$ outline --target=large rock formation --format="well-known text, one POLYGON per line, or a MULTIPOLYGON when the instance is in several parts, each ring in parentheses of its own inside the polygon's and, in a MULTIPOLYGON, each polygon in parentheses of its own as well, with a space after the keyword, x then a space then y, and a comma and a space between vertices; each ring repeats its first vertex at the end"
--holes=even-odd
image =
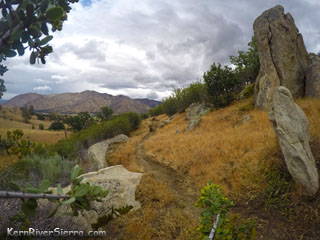
POLYGON ((193 129, 198 125, 200 121, 202 116, 206 114, 210 111, 210 110, 211 109, 204 104, 195 103, 191 104, 188 111, 186 115, 186 120, 189 120, 189 123, 185 131, 189 131, 193 129))
POLYGON ((292 95, 288 89, 284 87, 276 87, 273 100, 273 107, 269 114, 269 118, 276 135, 287 165, 288 169, 294 180, 302 185, 306 191, 306 194, 312 196, 318 191, 319 185, 318 173, 312 153, 309 144, 309 138, 308 121, 304 113, 299 106, 295 104, 292 95))
POLYGON ((310 54, 310 63, 307 75, 306 92, 306 96, 317 97, 319 97, 320 95, 320 55, 310 54))
POLYGON ((93 145, 88 149, 88 153, 90 165, 90 169, 93 170, 97 170, 108 166, 107 162, 105 159, 106 153, 110 144, 117 143, 125 142, 128 141, 128 137, 125 135, 121 134, 111 139, 108 139, 104 141, 97 143, 93 145))
POLYGON ((302 97, 305 95, 306 75, 309 65, 308 54, 305 47, 302 36, 296 26, 292 17, 289 13, 284 14, 284 8, 279 5, 262 13, 254 22, 254 31, 261 65, 259 75, 256 82, 255 93, 255 97, 256 107, 263 109, 270 109, 272 104, 274 89, 279 86, 285 86, 291 91, 294 97, 302 97))
MULTIPOLYGON (((108 195, 103 200, 103 202, 91 202, 92 208, 90 211, 80 211, 78 216, 68 217, 63 218, 60 223, 60 226, 66 226, 72 222, 81 230, 88 231, 92 230, 93 226, 98 223, 99 219, 105 218, 111 215, 113 210, 127 208, 132 210, 139 209, 141 206, 139 202, 135 200, 135 194, 137 186, 139 185, 142 177, 142 173, 138 173, 130 172, 121 165, 119 165, 101 169, 96 172, 92 172, 78 176, 84 178, 82 183, 90 182, 90 185, 100 186, 105 190, 109 191, 108 195)), ((55 204, 51 204, 48 200, 42 200, 41 206, 49 208, 53 208, 55 204)), ((64 212, 68 212, 68 206, 60 209, 58 214, 64 212)), ((70 186, 63 189, 64 193, 70 191, 70 186)), ((54 193, 57 190, 53 189, 54 193)))

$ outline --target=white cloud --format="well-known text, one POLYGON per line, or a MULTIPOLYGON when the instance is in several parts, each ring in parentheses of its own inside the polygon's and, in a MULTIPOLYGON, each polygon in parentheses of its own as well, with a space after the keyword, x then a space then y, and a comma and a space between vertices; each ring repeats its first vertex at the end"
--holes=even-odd
POLYGON ((257 1, 253 0, 241 1, 232 0, 228 1, 212 0, 196 1, 192 0, 162 1, 140 0, 133 1, 129 0, 97 0, 89 1, 85 4, 75 4, 68 17, 61 32, 55 32, 52 42, 54 52, 48 57, 46 65, 39 64, 29 65, 29 53, 22 57, 11 58, 7 61, 10 71, 4 75, 8 92, 4 94, 5 99, 15 94, 24 93, 32 91, 46 91, 46 93, 77 92, 87 90, 94 90, 111 94, 121 94, 136 98, 158 96, 158 100, 167 96, 172 92, 172 87, 183 87, 200 78, 213 62, 229 63, 229 55, 236 55, 238 50, 245 50, 253 33, 252 29, 253 21, 265 10, 277 4, 282 4, 287 12, 291 12, 299 29, 302 33, 308 50, 314 52, 320 51, 318 40, 320 32, 317 25, 320 20, 319 11, 320 7, 315 0, 304 2, 296 0, 288 1, 281 0, 257 1))
POLYGON ((50 87, 46 85, 42 86, 34 87, 34 90, 42 91, 46 91, 51 90, 51 87, 50 87))

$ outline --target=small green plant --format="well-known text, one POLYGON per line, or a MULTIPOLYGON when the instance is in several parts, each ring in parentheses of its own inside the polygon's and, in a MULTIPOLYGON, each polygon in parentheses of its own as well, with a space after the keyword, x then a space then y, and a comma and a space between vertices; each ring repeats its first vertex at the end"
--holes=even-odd
POLYGON ((264 192, 265 198, 265 203, 266 209, 271 210, 276 210, 280 211, 283 215, 287 215, 288 211, 289 211, 291 199, 290 198, 291 194, 294 190, 294 183, 290 174, 286 169, 276 166, 278 167, 274 167, 267 172, 266 179, 268 185, 264 192))
POLYGON ((28 194, 22 195, 21 196, 22 199, 21 210, 26 217, 32 217, 36 216, 36 210, 38 206, 37 199, 42 198, 47 198, 51 201, 56 203, 54 210, 49 217, 54 216, 60 207, 64 205, 69 205, 71 209, 71 212, 65 212, 60 215, 65 215, 78 216, 78 212, 81 210, 91 210, 91 202, 94 201, 102 202, 102 199, 107 196, 108 192, 107 190, 103 190, 100 186, 92 186, 88 183, 81 183, 84 177, 79 177, 83 171, 77 164, 73 169, 71 173, 71 186, 70 190, 64 194, 60 183, 57 186, 57 194, 55 198, 50 197, 50 194, 52 194, 52 190, 49 190, 50 185, 50 181, 46 179, 42 181, 39 188, 36 188, 27 182, 25 189, 15 183, 11 182, 10 184, 10 188, 15 191, 21 191, 28 194), (37 197, 37 198, 33 195, 28 196, 29 192, 31 194, 43 194, 43 197, 37 197), (64 199, 66 200, 59 200, 64 199))
POLYGON ((197 207, 205 208, 201 213, 201 223, 197 230, 199 231, 203 240, 213 239, 215 233, 215 239, 224 240, 234 240, 241 239, 245 240, 250 239, 254 239, 255 235, 255 225, 254 221, 250 220, 243 220, 238 217, 234 215, 227 219, 227 214, 231 207, 233 207, 235 204, 223 195, 221 187, 217 185, 209 183, 201 190, 201 195, 196 204, 197 207))

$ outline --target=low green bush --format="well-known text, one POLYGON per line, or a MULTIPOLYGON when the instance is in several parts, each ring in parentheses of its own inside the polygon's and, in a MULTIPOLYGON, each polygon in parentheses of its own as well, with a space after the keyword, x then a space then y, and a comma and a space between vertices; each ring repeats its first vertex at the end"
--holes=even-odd
POLYGON ((59 121, 56 121, 52 123, 51 124, 48 129, 51 130, 58 131, 56 130, 61 130, 65 129, 65 127, 63 123, 59 121))
POLYGON ((49 156, 34 154, 25 157, 19 160, 13 164, 1 170, 0 175, 0 184, 2 187, 2 189, 9 189, 9 183, 13 181, 21 185, 25 185, 27 182, 33 184, 34 186, 38 186, 42 180, 47 179, 51 181, 49 182, 56 183, 60 182, 65 185, 65 184, 69 183, 69 175, 72 168, 76 163, 73 161, 66 160, 57 154, 49 156))

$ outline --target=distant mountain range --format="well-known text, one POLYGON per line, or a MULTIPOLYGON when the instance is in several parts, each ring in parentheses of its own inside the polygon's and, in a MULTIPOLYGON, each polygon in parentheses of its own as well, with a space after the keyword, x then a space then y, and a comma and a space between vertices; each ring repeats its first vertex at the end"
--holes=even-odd
POLYGON ((1 104, 7 101, 8 100, 0 99, 0 104, 1 104))
POLYGON ((69 113, 89 112, 94 113, 99 112, 101 107, 108 106, 116 113, 129 112, 129 111, 141 113, 146 112, 150 109, 160 104, 162 102, 148 99, 132 99, 124 95, 114 96, 109 94, 92 91, 85 91, 80 93, 67 93, 47 95, 43 95, 35 93, 28 93, 19 95, 9 100, 2 104, 3 106, 19 108, 26 105, 34 107, 36 111, 46 112, 69 113))

